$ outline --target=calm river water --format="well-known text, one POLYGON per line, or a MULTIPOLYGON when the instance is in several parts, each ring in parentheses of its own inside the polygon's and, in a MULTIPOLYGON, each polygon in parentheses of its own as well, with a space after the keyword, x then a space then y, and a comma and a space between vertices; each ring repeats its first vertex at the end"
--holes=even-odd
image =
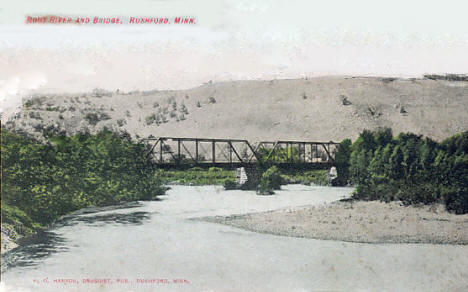
POLYGON ((78 214, 64 218, 47 231, 32 238, 2 258, 2 291, 288 291, 464 291, 468 286, 466 260, 467 246, 416 244, 366 244, 284 237, 246 231, 227 226, 192 219, 205 216, 239 214, 330 202, 350 195, 352 188, 338 188, 289 185, 273 196, 257 196, 254 192, 238 191, 225 191, 216 186, 195 187, 191 186, 174 186, 162 200, 130 204, 123 208, 112 208, 96 210, 85 210, 78 214))

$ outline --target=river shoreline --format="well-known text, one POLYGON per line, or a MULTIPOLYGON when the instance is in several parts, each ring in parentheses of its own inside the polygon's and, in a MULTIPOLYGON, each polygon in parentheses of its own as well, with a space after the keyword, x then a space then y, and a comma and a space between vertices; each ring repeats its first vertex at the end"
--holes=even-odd
POLYGON ((199 187, 175 186, 157 201, 144 201, 135 208, 85 210, 53 224, 50 228, 31 238, 21 240, 20 247, 12 250, 2 257, 2 283, 7 291, 61 291, 65 290, 94 291, 110 290, 127 291, 154 291, 158 290, 179 291, 248 291, 255 287, 260 291, 303 291, 307 290, 360 291, 465 291, 468 284, 465 271, 467 246, 455 245, 411 244, 359 244, 328 240, 307 240, 293 237, 277 236, 245 231, 221 224, 215 224, 195 219, 211 216, 227 216, 287 209, 301 210, 310 205, 327 206, 352 194, 354 188, 304 186, 300 185, 286 185, 273 196, 258 196, 255 191, 225 190, 220 186, 203 186, 199 187), (186 279, 190 284, 153 285, 137 283, 136 279, 166 279, 170 282, 179 279, 186 279), (88 283, 88 279, 111 279, 112 284, 88 283), (75 279, 79 284, 64 284, 61 279, 75 279), (47 277, 50 283, 33 281, 47 277), (128 279, 131 283, 117 283, 123 279, 128 279))
MULTIPOLYGON (((63 215, 59 218, 46 226, 39 228, 35 230, 31 233, 25 235, 21 234, 17 231, 13 225, 9 224, 1 223, 1 255, 3 255, 9 251, 19 246, 19 242, 23 239, 28 237, 33 236, 40 232, 51 228, 58 222, 72 216, 96 212, 113 210, 125 208, 132 208, 140 206, 140 199, 135 201, 124 202, 115 205, 101 206, 100 207, 92 206, 73 211, 67 214, 63 215)), ((21 226, 23 222, 17 222, 18 225, 21 226)), ((152 200, 159 200, 156 198, 152 200)))
POLYGON ((24 236, 18 234, 11 225, 3 224, 1 224, 1 255, 17 247, 18 247, 17 241, 24 236))
POLYGON ((203 218, 205 221, 224 224, 251 231, 283 236, 365 243, 414 243, 468 245, 468 214, 462 215, 457 215, 447 212, 443 205, 438 204, 426 206, 404 206, 399 202, 386 203, 377 201, 362 201, 344 200, 318 206, 310 206, 298 208, 290 208, 272 211, 239 215, 207 217, 203 218))
MULTIPOLYGON (((224 224, 251 231, 284 236, 365 243, 418 243, 468 245, 468 214, 460 215, 448 213, 443 205, 437 204, 426 206, 404 206, 399 202, 386 203, 375 201, 364 201, 343 200, 317 206, 307 206, 247 214, 209 217, 199 218, 205 221, 224 224)), ((2 255, 18 246, 20 239, 36 234, 20 235, 10 224, 2 224, 1 249, 2 255)), ((59 218, 56 222, 73 215, 122 208, 135 207, 139 205, 137 200, 116 205, 97 207, 90 207, 74 211, 59 218)), ((184 185, 176 183, 169 183, 166 185, 184 185)), ((52 224, 42 229, 48 229, 52 224)))

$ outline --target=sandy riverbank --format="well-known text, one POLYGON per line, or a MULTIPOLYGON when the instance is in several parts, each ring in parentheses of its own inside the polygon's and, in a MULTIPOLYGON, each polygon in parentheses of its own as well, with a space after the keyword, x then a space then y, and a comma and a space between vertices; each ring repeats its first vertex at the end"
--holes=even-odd
POLYGON ((2 224, 1 227, 1 253, 2 255, 8 251, 18 246, 16 242, 19 238, 23 237, 17 233, 13 228, 12 226, 6 224, 2 224))
POLYGON ((323 205, 256 213, 244 215, 239 215, 208 217, 203 219, 210 222, 221 223, 252 231, 287 236, 311 238, 317 239, 372 243, 422 243, 445 244, 468 244, 468 214, 462 215, 455 215, 447 212, 442 205, 423 206, 419 207, 405 206, 398 202, 385 203, 376 201, 364 202, 348 201, 350 202, 340 201, 323 205))

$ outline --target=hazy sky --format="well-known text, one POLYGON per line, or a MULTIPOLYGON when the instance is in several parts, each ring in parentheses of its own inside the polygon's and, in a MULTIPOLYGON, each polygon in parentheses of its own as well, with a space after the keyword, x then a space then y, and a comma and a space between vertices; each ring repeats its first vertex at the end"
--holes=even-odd
POLYGON ((209 80, 291 78, 324 75, 371 75, 420 76, 425 73, 468 73, 468 7, 466 0, 426 1, 413 0, 373 1, 362 0, 344 1, 280 0, 276 1, 242 0, 141 0, 137 1, 95 0, 66 1, 60 0, 32 1, 16 0, 0 4, 0 100, 4 109, 12 99, 32 90, 59 91, 87 91, 97 87, 122 90, 147 89, 176 89, 196 86, 209 80), (190 16, 196 19, 196 25, 126 25, 94 26, 62 25, 25 25, 25 15, 42 15, 46 14, 85 16, 150 16, 159 17, 190 16))

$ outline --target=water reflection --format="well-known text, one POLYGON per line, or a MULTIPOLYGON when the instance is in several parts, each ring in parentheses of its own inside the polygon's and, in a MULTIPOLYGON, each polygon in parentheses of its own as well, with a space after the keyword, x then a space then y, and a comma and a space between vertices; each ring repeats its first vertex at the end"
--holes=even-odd
POLYGON ((8 252, 2 257, 1 270, 3 272, 7 269, 13 267, 19 267, 34 266, 38 264, 40 260, 54 253, 61 252, 68 250, 66 246, 67 240, 51 231, 41 231, 27 238, 22 238, 19 242, 20 246, 8 252))
POLYGON ((71 246, 71 242, 53 231, 66 226, 73 226, 81 223, 87 226, 102 226, 107 224, 120 225, 140 225, 150 219, 150 213, 138 211, 130 213, 119 213, 101 214, 81 216, 68 216, 63 218, 55 223, 50 230, 41 231, 29 237, 21 239, 19 243, 20 246, 8 252, 2 256, 1 273, 12 267, 25 267, 38 265, 44 259, 54 253, 65 252, 69 249, 67 246, 71 246))
POLYGON ((81 216, 75 219, 75 221, 87 223, 85 224, 90 225, 100 226, 106 224, 110 224, 141 225, 145 221, 150 219, 150 214, 147 212, 143 212, 135 212, 123 214, 118 214, 114 213, 102 215, 88 216, 81 216))

